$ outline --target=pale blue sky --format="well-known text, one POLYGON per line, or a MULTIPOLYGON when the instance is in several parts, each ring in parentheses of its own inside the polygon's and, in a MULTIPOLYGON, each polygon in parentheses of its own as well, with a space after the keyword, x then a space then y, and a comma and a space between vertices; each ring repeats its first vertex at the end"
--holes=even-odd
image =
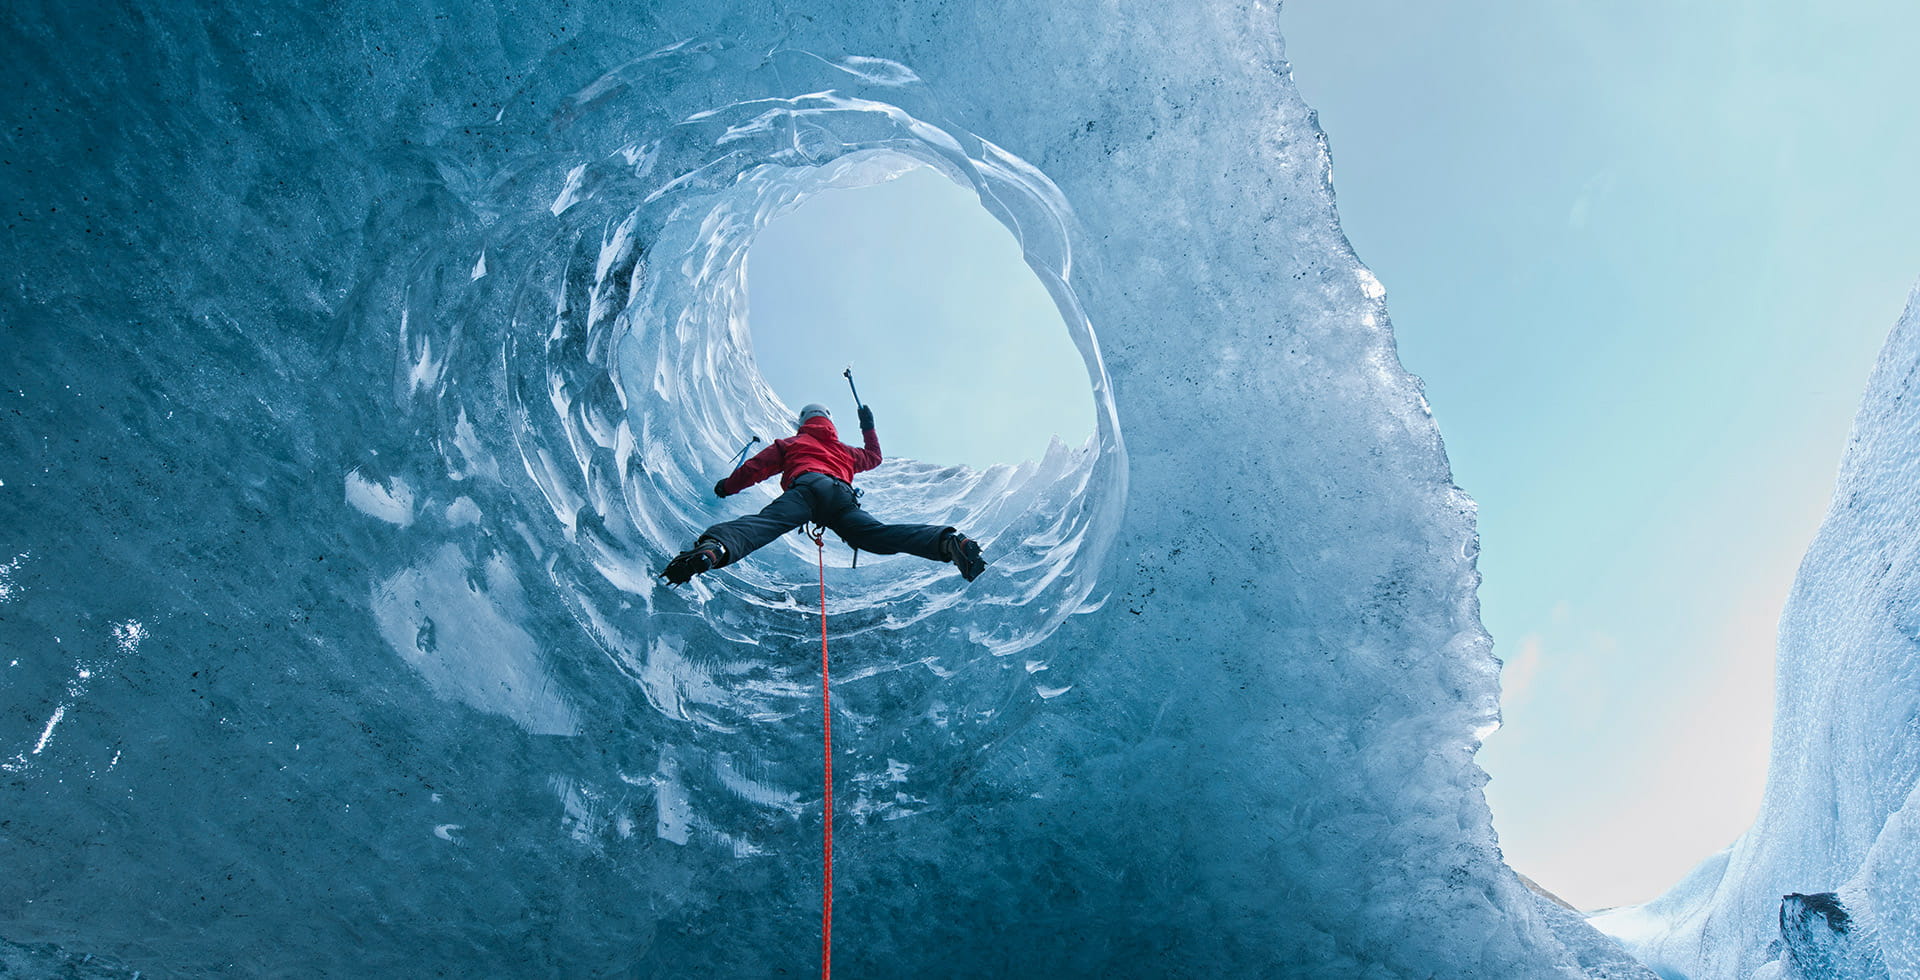
MULTIPOLYGON (((1824 511, 1847 430, 1874 357, 1920 271, 1920 79, 1912 66, 1920 6, 1858 0, 1473 0, 1445 5, 1370 0, 1290 0, 1281 16, 1296 80, 1330 136, 1342 226, 1385 286, 1404 363, 1424 378, 1460 484, 1480 502, 1483 617, 1504 660, 1506 725, 1481 752, 1503 849, 1513 865, 1582 908, 1648 900, 1747 828, 1760 798, 1770 729, 1774 627, 1795 568, 1824 511)), ((1087 390, 1077 354, 1006 233, 961 189, 925 171, 880 188, 824 193, 766 230, 749 256, 750 314, 764 372, 790 404, 827 399, 842 420, 852 417, 839 371, 850 358, 892 453, 971 464, 1035 456, 1055 430, 1081 441, 1092 427, 1089 401, 1048 417, 1051 392, 1087 390)))
POLYGON ((1506 724, 1480 754, 1509 862, 1577 905, 1590 908, 1649 899, 1746 828, 1759 804, 1771 721, 1773 630, 1793 573, 1824 512, 1848 429, 1874 357, 1920 273, 1920 80, 1914 68, 1920 4, 1846 0, 1476 0, 1442 5, 1368 0, 1289 0, 1280 18, 1296 80, 1329 135, 1342 223, 1359 254, 1385 284, 1404 363, 1424 378, 1460 484, 1480 502, 1483 617, 1507 663, 1506 724))
POLYGON ((760 372, 791 409, 813 401, 828 404, 845 440, 858 442, 852 398, 841 372, 851 362, 861 396, 873 408, 886 455, 976 466, 1040 458, 1054 434, 1076 447, 1093 433, 1093 404, 1086 370, 1049 295, 1025 263, 1013 234, 982 207, 977 195, 929 169, 917 168, 889 182, 858 189, 822 191, 760 232, 747 254, 748 318, 760 372))

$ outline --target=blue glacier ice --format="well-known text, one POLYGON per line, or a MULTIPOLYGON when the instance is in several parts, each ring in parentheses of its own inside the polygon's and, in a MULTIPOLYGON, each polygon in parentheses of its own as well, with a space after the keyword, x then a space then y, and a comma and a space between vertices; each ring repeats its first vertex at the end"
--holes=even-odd
POLYGON ((0 166, 7 203, 0 448, 0 954, 48 973, 108 969, 162 976, 776 976, 814 968, 822 811, 812 552, 799 538, 676 592, 649 577, 697 528, 738 510, 703 493, 737 445, 787 416, 752 364, 741 262, 756 230, 814 193, 932 166, 1014 231, 1082 355, 1099 422, 1091 441, 979 471, 896 459, 865 483, 892 520, 959 522, 985 539, 996 562, 971 588, 938 566, 829 552, 837 783, 835 967, 848 976, 1631 977, 1649 974, 1577 915, 1537 895, 1502 863, 1472 753, 1497 721, 1497 665, 1477 618, 1473 504, 1452 482, 1433 418, 1395 353, 1382 290, 1338 229, 1322 135, 1291 85, 1272 4, 733 2, 639 6, 596 2, 66 5, 29 0, 0 12, 10 74, 0 166))
POLYGON ((1666 894, 1642 906, 1608 911, 1594 920, 1668 977, 1834 978, 1841 980, 1920 976, 1920 295, 1917 291, 1881 353, 1849 441, 1830 509, 1799 570, 1780 624, 1775 725, 1766 791, 1754 826, 1727 850, 1708 859, 1666 894))

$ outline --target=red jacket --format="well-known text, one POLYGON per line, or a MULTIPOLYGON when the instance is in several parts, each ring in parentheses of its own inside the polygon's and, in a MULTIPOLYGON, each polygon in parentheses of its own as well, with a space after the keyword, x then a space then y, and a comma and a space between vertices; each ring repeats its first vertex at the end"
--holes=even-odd
POLYGON ((798 477, 807 473, 820 473, 851 483, 853 475, 880 465, 882 456, 876 430, 863 429, 863 447, 857 448, 842 443, 831 420, 825 416, 816 416, 803 423, 795 436, 774 441, 769 447, 746 461, 720 484, 723 495, 730 496, 758 483, 776 472, 783 472, 782 489, 789 489, 798 477))

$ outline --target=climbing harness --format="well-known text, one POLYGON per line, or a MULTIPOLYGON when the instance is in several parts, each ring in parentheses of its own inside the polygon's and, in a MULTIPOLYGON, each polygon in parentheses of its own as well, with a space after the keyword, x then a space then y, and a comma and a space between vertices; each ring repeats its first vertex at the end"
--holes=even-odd
POLYGON ((823 810, 823 888, 821 942, 821 960, 822 980, 830 979, 833 882, 833 818, 834 814, 832 762, 831 710, 824 568, 824 527, 815 525, 805 530, 817 546, 818 557, 821 639, 821 649, 824 805, 823 810))

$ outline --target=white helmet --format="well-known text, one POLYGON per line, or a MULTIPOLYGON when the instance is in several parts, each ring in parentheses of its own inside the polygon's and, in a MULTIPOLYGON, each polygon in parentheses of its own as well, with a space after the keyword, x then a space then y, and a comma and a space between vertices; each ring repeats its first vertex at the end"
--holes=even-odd
POLYGON ((801 409, 798 419, 798 424, 804 425, 809 419, 819 416, 831 417, 830 410, 824 405, 817 403, 810 403, 801 409))

